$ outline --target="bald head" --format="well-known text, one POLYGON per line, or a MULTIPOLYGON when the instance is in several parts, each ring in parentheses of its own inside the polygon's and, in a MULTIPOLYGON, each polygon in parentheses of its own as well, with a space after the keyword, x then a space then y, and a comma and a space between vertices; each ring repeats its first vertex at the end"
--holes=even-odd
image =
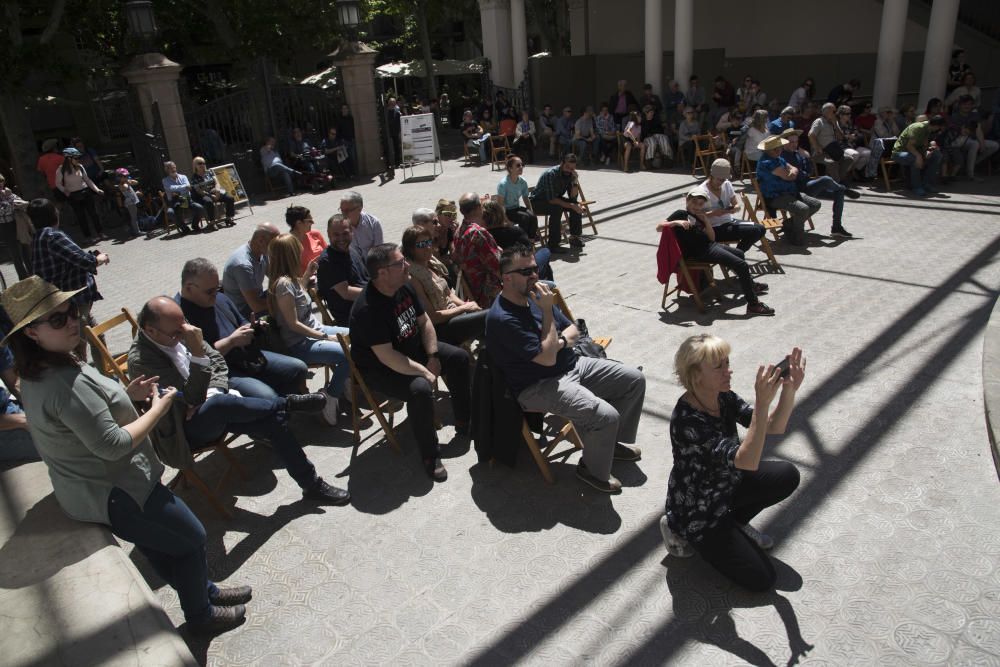
POLYGON ((266 253, 269 243, 280 234, 280 231, 273 223, 265 222, 257 225, 254 231, 249 243, 251 251, 254 256, 259 257, 266 253))

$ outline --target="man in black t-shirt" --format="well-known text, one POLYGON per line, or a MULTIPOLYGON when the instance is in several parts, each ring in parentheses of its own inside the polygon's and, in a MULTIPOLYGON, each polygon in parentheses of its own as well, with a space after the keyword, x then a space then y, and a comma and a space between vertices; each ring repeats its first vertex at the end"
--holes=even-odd
POLYGON ((364 260, 356 246, 351 245, 353 234, 350 222, 339 214, 335 214, 328 220, 328 236, 330 244, 321 255, 318 261, 317 278, 318 292, 338 326, 348 326, 352 304, 361 293, 369 278, 364 260))
POLYGON ((500 268, 504 288, 488 312, 486 329, 487 347, 497 367, 503 372, 510 391, 524 410, 556 414, 572 421, 584 444, 582 459, 576 470, 577 478, 602 492, 619 493, 622 485, 611 473, 613 459, 632 461, 640 459, 640 449, 619 443, 635 443, 645 392, 645 379, 641 371, 611 360, 578 356, 573 349, 579 335, 577 328, 553 303, 553 294, 538 278, 534 252, 529 245, 515 245, 501 253, 500 268))
POLYGON ((409 265, 396 244, 386 243, 370 248, 366 261, 370 281, 355 301, 350 317, 351 352, 354 362, 370 387, 393 398, 406 401, 408 418, 420 451, 425 471, 435 481, 447 480, 447 472, 441 461, 434 419, 433 391, 436 378, 443 375, 452 399, 456 433, 463 435, 468 431, 471 395, 469 371, 470 357, 463 349, 438 341, 432 324, 421 306, 416 294, 408 284, 409 265))

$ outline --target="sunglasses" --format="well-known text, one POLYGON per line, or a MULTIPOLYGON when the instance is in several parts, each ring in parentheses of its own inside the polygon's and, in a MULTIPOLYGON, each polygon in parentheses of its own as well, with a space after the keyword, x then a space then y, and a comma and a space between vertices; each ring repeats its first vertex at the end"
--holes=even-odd
POLYGON ((433 246, 433 242, 430 238, 425 240, 417 241, 415 244, 415 248, 421 249, 424 248, 429 248, 433 246))
POLYGON ((69 307, 66 311, 54 313, 46 318, 31 322, 28 326, 37 326, 43 324, 48 324, 51 329, 58 330, 63 329, 71 318, 75 321, 80 320, 79 310, 76 304, 70 303, 69 307))
POLYGON ((515 273, 525 277, 530 277, 538 274, 538 268, 537 264, 532 266, 519 269, 515 269, 505 272, 505 274, 513 274, 515 273))

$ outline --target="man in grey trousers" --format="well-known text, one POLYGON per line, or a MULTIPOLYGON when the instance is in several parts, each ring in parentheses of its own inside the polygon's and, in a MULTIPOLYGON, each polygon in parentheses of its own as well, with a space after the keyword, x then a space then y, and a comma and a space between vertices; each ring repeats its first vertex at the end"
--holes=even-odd
POLYGON ((490 308, 486 326, 486 345, 496 365, 503 373, 510 390, 524 410, 556 414, 573 422, 584 444, 582 459, 575 474, 580 480, 605 493, 620 493, 622 483, 611 474, 612 460, 637 461, 642 453, 638 448, 620 443, 634 443, 645 394, 645 378, 640 371, 611 360, 578 356, 573 348, 580 332, 553 303, 553 294, 547 286, 539 281, 533 248, 517 243, 501 253, 500 266, 502 290, 490 308))

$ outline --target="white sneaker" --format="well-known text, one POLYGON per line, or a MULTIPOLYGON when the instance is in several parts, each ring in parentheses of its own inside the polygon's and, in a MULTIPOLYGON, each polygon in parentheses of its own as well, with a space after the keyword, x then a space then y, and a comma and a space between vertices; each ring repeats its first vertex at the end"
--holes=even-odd
POLYGON ((665 515, 661 517, 659 525, 665 546, 671 556, 682 558, 687 558, 694 555, 694 551, 686 540, 677 535, 670 530, 667 517, 665 515))
POLYGON ((322 411, 322 415, 327 424, 334 427, 337 423, 339 408, 339 403, 337 398, 326 394, 326 403, 322 411))
POLYGON ((774 540, 768 535, 762 533, 749 524, 737 524, 738 528, 753 541, 763 550, 769 550, 773 548, 774 544, 774 540))

